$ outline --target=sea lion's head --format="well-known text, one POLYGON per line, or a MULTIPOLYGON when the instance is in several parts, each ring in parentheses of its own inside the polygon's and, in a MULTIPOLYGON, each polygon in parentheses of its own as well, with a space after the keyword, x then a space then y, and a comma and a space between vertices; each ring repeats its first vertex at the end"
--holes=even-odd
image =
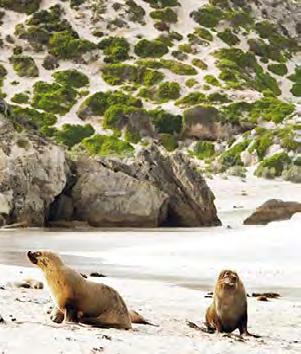
POLYGON ((217 283, 217 286, 222 288, 224 290, 235 290, 239 287, 240 283, 240 279, 238 275, 235 271, 229 270, 223 270, 219 275, 217 283))
POLYGON ((28 251, 27 255, 31 263, 35 264, 43 270, 45 271, 46 269, 55 267, 63 265, 63 263, 60 257, 56 254, 52 252, 48 251, 28 251))

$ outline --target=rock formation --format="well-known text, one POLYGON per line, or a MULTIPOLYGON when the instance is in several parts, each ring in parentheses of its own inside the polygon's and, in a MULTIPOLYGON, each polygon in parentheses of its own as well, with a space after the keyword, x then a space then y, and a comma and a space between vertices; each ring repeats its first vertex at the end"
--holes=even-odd
POLYGON ((185 155, 179 152, 167 155, 160 152, 159 148, 154 145, 153 146, 140 152, 133 163, 126 165, 112 161, 104 161, 108 166, 116 171, 121 171, 139 180, 148 181, 169 196, 168 207, 168 215, 165 221, 165 225, 176 226, 192 227, 203 226, 216 226, 222 224, 217 216, 214 201, 215 197, 207 185, 201 174, 191 160, 185 155))
POLYGON ((273 221, 285 220, 289 219, 296 213, 301 211, 301 203, 295 202, 287 202, 280 200, 274 199, 269 200, 259 207, 256 210, 251 216, 244 220, 244 225, 265 225, 273 221))
POLYGON ((91 159, 89 160, 81 160, 76 163, 77 176, 77 180, 71 191, 71 196, 74 208, 72 219, 87 221, 91 226, 154 227, 161 225, 167 214, 167 209, 168 195, 163 192, 147 181, 138 180, 121 172, 115 172, 103 166, 100 162, 91 159))
POLYGON ((50 142, 46 141, 38 135, 24 131, 18 132, 13 125, 3 113, 0 113, 0 223, 4 224, 19 223, 30 226, 43 226, 45 221, 49 206, 54 200, 57 195, 60 194, 66 184, 69 170, 64 151, 59 147, 50 142))
POLYGON ((85 156, 74 161, 69 160, 64 150, 29 127, 24 128, 21 121, 3 112, 0 116, 0 225, 17 223, 26 226, 41 226, 59 221, 83 221, 92 226, 154 227, 166 225, 191 227, 220 225, 214 202, 214 196, 200 173, 187 156, 178 152, 171 154, 163 153, 156 145, 142 149, 134 159, 127 163, 110 159, 93 159, 85 156))

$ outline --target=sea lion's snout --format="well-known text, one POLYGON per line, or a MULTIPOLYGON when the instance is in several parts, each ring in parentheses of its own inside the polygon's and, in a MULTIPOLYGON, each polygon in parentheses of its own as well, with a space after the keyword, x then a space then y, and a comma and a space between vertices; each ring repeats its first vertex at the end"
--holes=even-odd
POLYGON ((223 284, 227 286, 228 287, 235 287, 237 285, 238 281, 238 277, 235 273, 231 271, 228 271, 223 274, 222 279, 223 284))
POLYGON ((32 262, 30 263, 37 264, 38 262, 38 258, 37 260, 38 254, 38 252, 36 252, 28 251, 27 255, 29 259, 32 262))

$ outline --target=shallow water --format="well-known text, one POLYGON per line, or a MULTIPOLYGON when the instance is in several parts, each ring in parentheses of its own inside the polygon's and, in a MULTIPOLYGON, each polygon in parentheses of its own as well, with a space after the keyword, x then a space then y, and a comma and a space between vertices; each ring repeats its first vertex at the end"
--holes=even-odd
MULTIPOLYGON (((189 229, 117 230, 91 230, 83 232, 73 231, 55 231, 37 229, 9 231, 0 231, 0 264, 31 266, 26 257, 27 250, 44 249, 50 249, 61 253, 68 264, 82 272, 88 273, 94 271, 110 276, 134 279, 145 279, 158 280, 195 289, 211 290, 215 279, 220 270, 224 268, 236 269, 243 279, 249 292, 260 290, 279 292, 283 295, 301 298, 301 268, 300 255, 301 243, 300 232, 301 220, 298 216, 289 221, 275 223, 265 226, 234 226, 231 230, 224 227, 189 229)), ((231 216, 236 219, 238 213, 231 216)))

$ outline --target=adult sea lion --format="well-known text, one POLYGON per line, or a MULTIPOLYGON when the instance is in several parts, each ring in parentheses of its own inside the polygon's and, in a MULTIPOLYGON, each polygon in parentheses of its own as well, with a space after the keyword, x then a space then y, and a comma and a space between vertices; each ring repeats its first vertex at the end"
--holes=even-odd
POLYGON ((39 251, 33 252, 29 251, 27 255, 30 261, 37 266, 43 271, 56 306, 53 310, 50 317, 52 321, 60 323, 64 320, 67 322, 78 322, 102 328, 111 328, 130 329, 132 323, 151 324, 135 311, 128 311, 127 307, 123 299, 116 290, 106 285, 89 281, 76 271, 64 264, 61 258, 55 253, 48 251, 39 251))
POLYGON ((206 319, 205 323, 208 329, 215 330, 221 333, 230 333, 238 328, 241 334, 249 334, 247 328, 248 315, 247 314, 247 295, 243 284, 236 272, 229 270, 223 270, 219 275, 215 287, 213 301, 209 308, 207 310, 205 319, 206 319))
POLYGON ((216 331, 220 333, 230 333, 239 328, 240 335, 250 335, 255 337, 259 337, 249 333, 247 327, 248 318, 247 307, 247 295, 243 284, 237 273, 231 270, 223 270, 219 275, 215 287, 212 303, 207 310, 205 318, 206 329, 202 329, 190 321, 188 325, 193 328, 197 328, 209 333, 212 333, 216 331))

